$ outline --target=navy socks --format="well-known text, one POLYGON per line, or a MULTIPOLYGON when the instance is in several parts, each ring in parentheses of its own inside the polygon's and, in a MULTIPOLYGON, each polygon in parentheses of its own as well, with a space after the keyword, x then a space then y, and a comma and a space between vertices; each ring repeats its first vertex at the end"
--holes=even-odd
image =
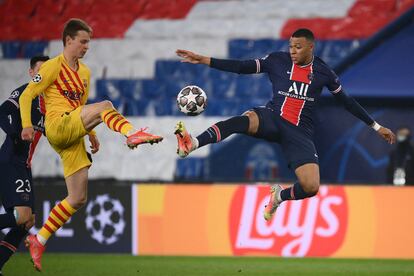
POLYGON ((229 119, 225 121, 221 121, 215 124, 210 127, 205 131, 196 137, 199 142, 198 148, 208 144, 220 142, 232 134, 237 133, 243 133, 247 134, 249 126, 249 118, 246 116, 237 116, 229 119))
POLYGON ((282 201, 289 200, 298 200, 314 196, 306 193, 298 182, 297 181, 294 185, 281 191, 281 197, 282 201))

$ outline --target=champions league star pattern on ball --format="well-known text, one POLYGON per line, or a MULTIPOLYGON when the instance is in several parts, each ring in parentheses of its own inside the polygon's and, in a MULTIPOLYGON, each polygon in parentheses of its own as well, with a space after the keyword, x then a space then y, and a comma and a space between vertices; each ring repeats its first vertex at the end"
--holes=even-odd
POLYGON ((184 87, 178 94, 177 97, 177 103, 179 110, 185 114, 190 116, 194 116, 198 115, 204 111, 206 107, 207 103, 207 96, 203 89, 199 87, 194 85, 184 87))

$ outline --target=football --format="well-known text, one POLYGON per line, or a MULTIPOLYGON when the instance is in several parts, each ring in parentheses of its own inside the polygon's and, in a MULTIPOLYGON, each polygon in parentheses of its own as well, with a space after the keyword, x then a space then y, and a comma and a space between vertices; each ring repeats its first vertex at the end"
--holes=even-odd
POLYGON ((207 96, 204 90, 197 86, 193 85, 190 85, 185 87, 178 93, 177 98, 177 104, 180 111, 189 116, 194 116, 198 115, 204 111, 207 105, 207 96))

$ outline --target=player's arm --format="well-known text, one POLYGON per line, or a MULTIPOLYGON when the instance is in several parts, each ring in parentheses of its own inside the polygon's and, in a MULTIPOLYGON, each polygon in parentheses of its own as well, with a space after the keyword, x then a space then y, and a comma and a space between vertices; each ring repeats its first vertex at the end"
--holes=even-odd
POLYGON ((179 57, 184 58, 180 61, 196 64, 204 64, 216 69, 223 71, 231 72, 241 74, 252 74, 260 72, 260 64, 258 60, 238 60, 222 59, 218 59, 197 54, 190 51, 178 49, 176 52, 179 57))
POLYGON ((20 107, 20 114, 22 122, 22 126, 23 130, 21 135, 23 140, 28 141, 32 141, 34 136, 34 130, 32 124, 31 115, 32 101, 44 91, 49 87, 56 78, 59 69, 55 62, 49 60, 42 65, 37 75, 35 75, 20 97, 19 101, 20 107))
POLYGON ((328 73, 328 81, 326 85, 331 92, 334 96, 336 100, 342 104, 346 109, 348 111, 371 127, 384 139, 389 143, 392 144, 395 142, 395 134, 391 130, 387 128, 382 126, 373 119, 362 106, 351 97, 345 93, 341 85, 338 77, 334 71, 330 70, 328 73))
POLYGON ((6 134, 12 137, 13 138, 17 138, 19 134, 18 132, 17 134, 15 129, 12 125, 10 121, 10 117, 8 116, 12 116, 12 120, 17 119, 19 115, 18 112, 18 104, 16 103, 11 102, 10 100, 6 100, 0 107, 0 126, 6 134))
POLYGON ((371 127, 382 137, 389 143, 392 144, 395 142, 395 134, 389 129, 378 124, 368 113, 355 99, 345 93, 340 86, 339 90, 334 93, 333 94, 335 98, 338 102, 342 103, 346 110, 364 122, 371 127))

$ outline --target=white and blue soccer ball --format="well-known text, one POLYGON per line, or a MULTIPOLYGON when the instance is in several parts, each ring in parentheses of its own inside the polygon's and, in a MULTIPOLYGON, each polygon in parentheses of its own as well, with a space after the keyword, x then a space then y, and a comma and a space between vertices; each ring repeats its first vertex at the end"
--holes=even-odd
POLYGON ((194 116, 198 115, 204 111, 207 105, 207 96, 204 90, 197 86, 193 85, 190 85, 185 87, 178 93, 177 98, 177 104, 180 111, 189 116, 194 116))

